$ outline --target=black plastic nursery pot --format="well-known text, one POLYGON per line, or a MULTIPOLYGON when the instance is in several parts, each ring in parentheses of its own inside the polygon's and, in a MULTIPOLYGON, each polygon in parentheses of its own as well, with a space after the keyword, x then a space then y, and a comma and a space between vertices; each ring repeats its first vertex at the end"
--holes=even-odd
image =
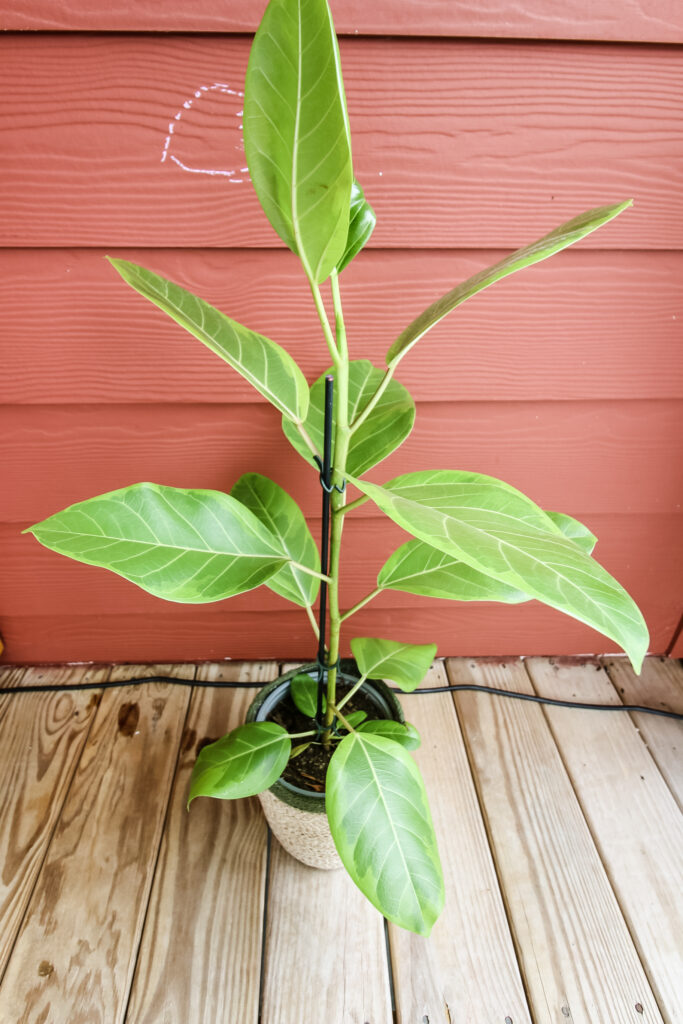
MULTIPOLYGON (((294 857, 307 865, 324 869, 339 869, 342 865, 333 842, 325 812, 325 794, 301 788, 280 777, 271 788, 258 796, 269 826, 281 845, 294 857)), ((307 673, 317 680, 318 668, 316 663, 309 663, 296 668, 261 689, 248 709, 246 722, 265 721, 289 693, 291 680, 296 674, 307 673)), ((376 709, 376 717, 404 723, 404 714, 396 695, 380 680, 368 680, 361 689, 376 709)), ((343 659, 340 664, 337 676, 339 683, 353 685, 361 677, 356 664, 352 659, 343 659)))

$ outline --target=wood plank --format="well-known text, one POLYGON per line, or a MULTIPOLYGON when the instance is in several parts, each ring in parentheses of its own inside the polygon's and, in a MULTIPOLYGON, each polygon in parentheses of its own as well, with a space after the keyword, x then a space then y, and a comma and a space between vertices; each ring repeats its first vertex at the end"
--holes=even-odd
POLYGON ((317 1020, 370 1022, 374 1024, 391 1024, 392 1018, 383 919, 354 885, 344 870, 326 871, 311 868, 293 859, 273 837, 271 841, 270 876, 268 899, 262 1019, 270 1024, 288 1024, 309 1019, 313 1005, 317 1020))
MULTIPOLYGON (((603 664, 613 685, 624 703, 652 706, 683 714, 683 665, 675 659, 649 657, 645 661, 639 678, 625 658, 605 658, 603 664)), ((683 809, 683 761, 680 754, 683 749, 683 724, 674 720, 633 712, 632 716, 641 737, 679 804, 683 809)))
MULTIPOLYGON (((645 4, 640 0, 626 0, 616 10, 611 0, 588 0, 562 7, 544 0, 527 0, 523 6, 510 5, 503 0, 491 0, 484 6, 472 6, 445 0, 421 0, 419 5, 409 0, 375 0, 371 5, 355 0, 334 0, 331 5, 336 27, 339 33, 512 38, 611 40, 639 42, 683 42, 683 17, 678 5, 662 0, 645 4)), ((6 0, 3 11, 2 28, 18 30, 196 32, 242 33, 255 31, 263 6, 253 0, 234 0, 225 10, 206 0, 195 0, 191 7, 182 3, 164 4, 162 18, 155 0, 126 0, 114 6, 104 7, 96 0, 83 0, 55 5, 46 0, 6 0)))
POLYGON ((239 1021, 243 1024, 257 1024, 264 906, 267 826, 256 799, 234 801, 198 800, 187 814, 186 804, 189 779, 198 750, 209 740, 216 739, 241 723, 257 688, 246 688, 246 684, 262 685, 278 674, 274 663, 236 664, 199 665, 196 679, 245 683, 245 690, 194 689, 192 696, 133 985, 126 1019, 137 1024, 214 1024, 219 1021, 239 1021))
MULTIPOLYGON (((0 696, 0 865, 0 979, 3 974, 28 904, 49 843, 59 816, 102 692, 94 690, 84 693, 37 693, 0 696)), ((63 667, 48 669, 30 668, 22 671, 19 679, 0 678, 1 686, 78 684, 106 680, 109 674, 108 668, 63 667)))
MULTIPOLYGON (((123 1019, 189 696, 188 688, 162 684, 105 691, 0 988, 0 1002, 8 1021, 58 1020, 76 1024, 120 1024, 123 1019)), ((156 666, 164 674, 186 675, 188 666, 156 666)), ((114 668, 112 675, 128 678, 132 667, 128 665, 124 673, 114 668)))
MULTIPOLYGON (((318 514, 320 497, 317 477, 283 438, 278 414, 265 402, 255 406, 10 406, 0 409, 0 432, 3 438, 3 522, 33 523, 78 500, 139 481, 152 479, 174 486, 228 489, 244 471, 260 471, 294 493, 306 513, 318 514)), ((498 477, 527 493, 543 507, 576 513, 678 513, 682 492, 679 480, 681 401, 646 401, 634 402, 432 402, 418 406, 415 426, 408 442, 366 476, 381 483, 395 475, 437 466, 474 470, 498 477)))
MULTIPOLYGON (((415 752, 427 789, 441 855, 446 891, 446 907, 427 941, 390 924, 389 931, 398 1018, 400 1024, 428 1020, 432 1024, 448 1024, 452 1021, 502 1022, 507 1018, 519 1024, 531 1021, 502 898, 458 720, 449 694, 401 696, 406 718, 416 726, 422 737, 422 747, 415 752)), ((443 686, 448 684, 444 663, 439 661, 434 664, 424 681, 424 686, 443 686)))
MULTIPOLYGON (((683 821, 678 807, 628 714, 604 714, 546 707, 545 712, 550 728, 595 842, 667 1024, 683 1021, 683 961, 679 939, 683 933, 683 821)), ((551 659, 528 659, 525 663, 535 691, 542 696, 566 698, 569 693, 589 702, 615 704, 620 701, 605 671, 598 664, 563 665, 551 659)))
MULTIPOLYGON (((486 817, 498 873, 502 884, 535 1024, 569 1019, 576 1024, 611 1024, 615 1021, 663 1021, 541 707, 481 694, 459 693, 454 695, 486 817)), ((480 684, 530 692, 532 687, 521 662, 483 664, 454 658, 446 663, 451 682, 480 684)))
MULTIPOLYGON (((415 40, 350 38, 341 43, 353 136, 355 170, 379 216, 373 247, 468 247, 517 247, 585 209, 636 195, 636 207, 582 244, 592 249, 679 249, 683 232, 683 201, 677 171, 683 153, 682 108, 683 68, 677 47, 617 47, 598 44, 415 40)), ((239 111, 249 45, 247 37, 26 34, 2 38, 0 87, 6 100, 0 114, 5 143, 2 154, 3 190, 0 199, 1 244, 19 246, 272 246, 279 244, 244 176, 239 111), (231 172, 221 175, 192 172, 208 170, 231 172)))
MULTIPOLYGON (((568 251, 500 284, 463 306, 420 343, 420 351, 401 365, 399 377, 417 401, 443 401, 445 359, 456 397, 467 401, 608 398, 683 398, 683 367, 679 358, 683 252, 595 252, 583 249, 568 251)), ((114 403, 246 403, 262 401, 256 390, 160 312, 127 289, 97 249, 53 250, 0 250, 0 299, 8 341, 3 353, 5 403, 49 404, 114 403)), ((248 326, 288 347, 311 381, 327 368, 328 356, 297 259, 285 250, 125 250, 117 255, 149 267, 182 284, 248 326)), ((342 281, 346 324, 352 351, 381 367, 390 341, 436 297, 504 255, 504 251, 371 251, 364 252, 347 270, 342 281)))

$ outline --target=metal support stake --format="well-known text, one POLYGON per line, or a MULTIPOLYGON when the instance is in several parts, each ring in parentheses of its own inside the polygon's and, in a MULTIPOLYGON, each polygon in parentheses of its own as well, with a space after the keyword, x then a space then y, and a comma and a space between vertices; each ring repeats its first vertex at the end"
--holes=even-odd
MULTIPOLYGON (((330 502, 332 470, 331 450, 332 446, 334 377, 329 373, 325 378, 324 435, 323 456, 320 478, 322 489, 321 571, 323 575, 328 575, 330 513, 330 502)), ((327 591, 327 583, 322 580, 320 588, 319 620, 318 671, 318 686, 316 720, 319 727, 323 724, 323 698, 325 687, 326 645, 327 591)))

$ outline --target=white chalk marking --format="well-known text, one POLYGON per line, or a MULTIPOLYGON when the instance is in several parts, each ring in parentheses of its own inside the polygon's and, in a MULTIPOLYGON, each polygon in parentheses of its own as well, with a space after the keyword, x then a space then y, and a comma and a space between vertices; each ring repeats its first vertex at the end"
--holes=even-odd
MULTIPOLYGON (((244 179, 234 177, 236 170, 208 169, 190 167, 169 152, 171 138, 174 133, 176 125, 182 118, 183 110, 190 110, 193 105, 194 99, 198 99, 208 92, 217 91, 224 94, 243 97, 244 93, 239 90, 235 90, 225 83, 216 82, 210 86, 202 85, 194 93, 194 97, 184 101, 183 106, 174 116, 173 120, 168 124, 168 134, 164 143, 160 162, 165 162, 168 155, 183 170, 192 173, 200 173, 215 176, 227 176, 231 182, 241 183, 244 179)), ((235 115, 240 119, 243 115, 243 109, 235 115)), ((241 173, 247 172, 249 168, 240 168, 241 173)), ((241 131, 243 126, 240 122, 238 127, 241 131)))

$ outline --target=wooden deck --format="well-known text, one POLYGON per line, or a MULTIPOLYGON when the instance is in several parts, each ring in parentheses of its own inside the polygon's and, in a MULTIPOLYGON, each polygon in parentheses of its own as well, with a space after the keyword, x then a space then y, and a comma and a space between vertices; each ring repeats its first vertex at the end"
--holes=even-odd
MULTIPOLYGON (((428 941, 388 927, 341 872, 317 872, 294 861, 270 838, 256 799, 235 803, 201 800, 185 811, 187 782, 198 744, 238 724, 255 690, 194 689, 163 684, 126 687, 125 679, 152 673, 259 684, 279 674, 275 663, 4 669, 0 685, 121 680, 121 688, 77 693, 27 693, 0 697, 0 1024, 270 1024, 611 1024, 683 1021, 682 878, 683 727, 678 721, 641 714, 614 714, 550 708, 473 693, 407 696, 405 711, 424 736, 417 756, 424 773, 439 836, 447 890, 446 909, 428 941)), ((683 712, 683 669, 679 663, 652 658, 638 680, 622 660, 573 664, 545 659, 492 663, 455 659, 435 663, 427 683, 473 682, 580 700, 653 704, 683 712)))

